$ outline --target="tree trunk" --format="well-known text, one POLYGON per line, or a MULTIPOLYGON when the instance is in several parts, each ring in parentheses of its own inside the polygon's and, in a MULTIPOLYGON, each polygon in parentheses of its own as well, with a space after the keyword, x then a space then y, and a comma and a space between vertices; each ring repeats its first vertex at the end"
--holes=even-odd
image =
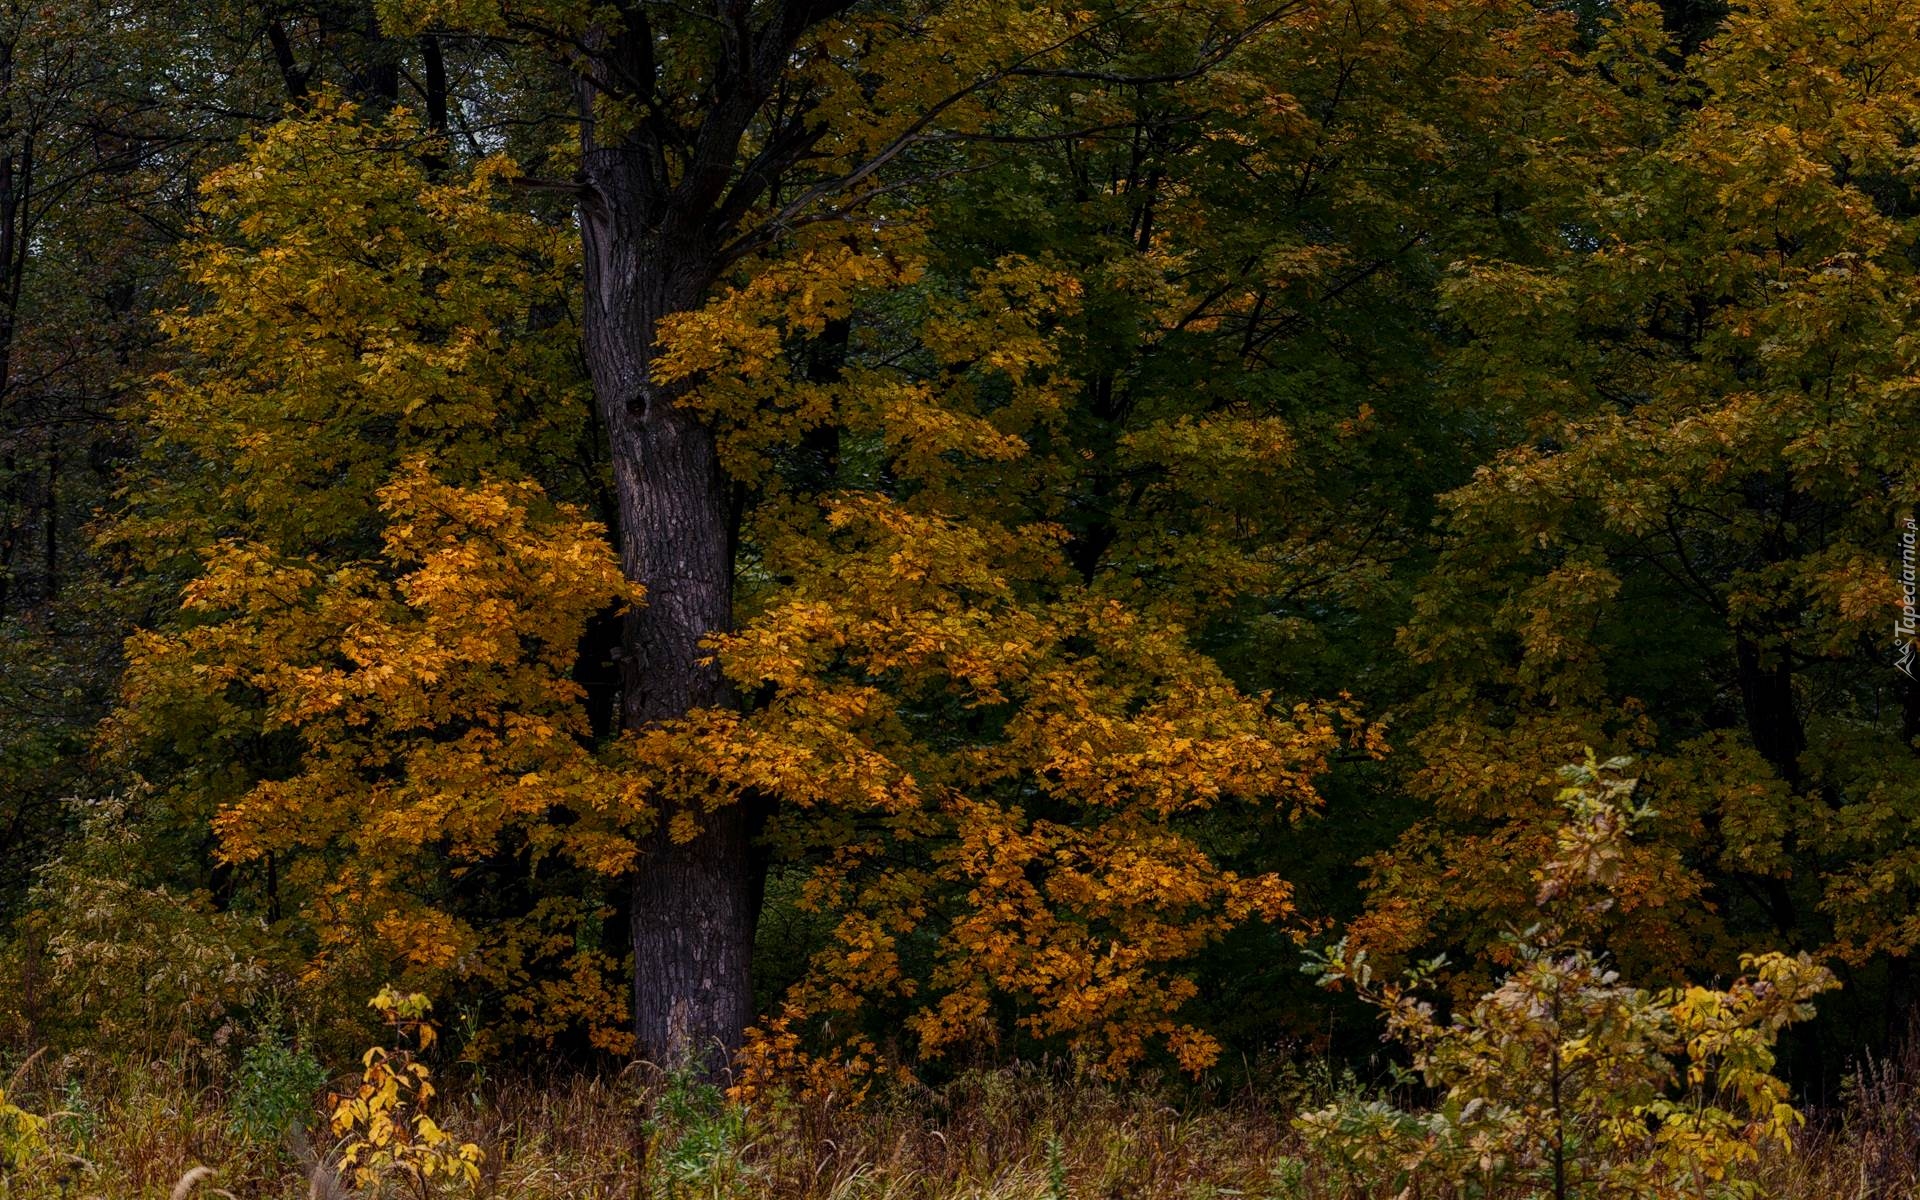
MULTIPOLYGON (((588 191, 582 203, 586 296, 582 329, 599 412, 609 438, 623 569, 646 589, 645 601, 626 617, 622 639, 621 723, 630 731, 732 701, 724 679, 700 645, 703 638, 731 627, 733 562, 730 492, 710 429, 650 377, 659 319, 698 304, 710 280, 712 255, 697 232, 652 211, 628 150, 591 148, 583 159, 588 191)), ((645 842, 631 892, 636 1054, 663 1069, 691 1068, 710 1076, 726 1067, 751 1017, 750 961, 758 890, 750 813, 737 804, 695 816, 702 831, 688 843, 675 843, 666 832, 666 812, 645 842)))
POLYGON ((1736 636, 1736 668, 1745 719, 1755 748, 1797 793, 1803 790, 1805 780, 1799 760, 1806 747, 1805 737, 1793 696, 1793 673, 1784 651, 1775 652, 1770 662, 1756 641, 1742 633, 1736 636))

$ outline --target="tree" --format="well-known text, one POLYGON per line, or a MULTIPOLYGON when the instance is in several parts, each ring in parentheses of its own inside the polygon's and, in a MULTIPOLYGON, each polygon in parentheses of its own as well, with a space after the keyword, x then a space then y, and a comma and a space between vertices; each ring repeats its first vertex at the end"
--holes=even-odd
POLYGON ((594 758, 582 687, 572 678, 584 628, 598 611, 636 596, 614 569, 603 531, 565 493, 592 497, 598 479, 579 465, 587 413, 563 302, 572 279, 569 238, 504 203, 506 164, 490 159, 440 181, 423 130, 402 110, 369 122, 353 104, 322 93, 306 110, 253 136, 241 161, 206 181, 207 229, 188 258, 200 301, 165 318, 174 363, 145 396, 149 460, 113 535, 166 578, 180 558, 197 560, 175 619, 133 637, 110 743, 162 785, 156 807, 190 837, 211 821, 229 871, 227 903, 244 902, 302 953, 314 996, 395 979, 443 988, 455 976, 483 984, 501 1030, 545 1040, 576 1029, 608 1049, 624 1049, 619 1000, 604 995, 599 895, 567 870, 594 876, 631 854, 632 805, 617 809, 626 785, 594 758))
MULTIPOLYGON (((789 242, 811 225, 886 220, 878 209, 919 172, 897 177, 887 171, 927 144, 981 127, 992 85, 1022 72, 1063 69, 1068 49, 1116 17, 958 5, 855 13, 845 3, 722 5, 709 12, 643 4, 589 12, 422 6, 398 11, 401 26, 456 22, 494 33, 535 32, 563 50, 575 71, 581 138, 578 190, 584 246, 583 335, 600 418, 610 444, 623 568, 649 589, 647 603, 630 611, 623 639, 622 720, 644 746, 656 730, 700 727, 737 707, 725 676, 703 642, 731 629, 740 514, 736 488, 723 465, 714 417, 684 403, 691 380, 661 378, 664 336, 673 319, 697 312, 729 272, 789 242)), ((692 827, 685 812, 659 822, 632 881, 637 1030, 642 1053, 665 1063, 735 1048, 750 1015, 749 956, 764 863, 754 849, 771 797, 756 791, 707 808, 692 827)), ((1202 69, 1274 19, 1274 14, 1221 14, 1225 23, 1177 47, 1192 69, 1202 69)))
MULTIPOLYGON (((1521 112, 1524 87, 1476 96, 1498 60, 1541 79, 1572 22, 1501 8, 1478 26, 1440 5, 1406 19, 1369 8, 1348 20, 1313 4, 1054 10, 968 4, 899 8, 797 3, 686 8, 640 3, 599 10, 497 8, 487 4, 395 6, 393 29, 459 28, 546 43, 573 69, 582 143, 576 181, 527 180, 576 193, 581 209, 587 359, 611 453, 623 571, 649 593, 625 620, 621 719, 669 802, 632 877, 637 1029, 643 1054, 665 1063, 735 1045, 750 1008, 748 952, 767 865, 759 846, 789 838, 788 819, 822 803, 812 782, 754 773, 727 787, 728 741, 805 691, 792 667, 738 657, 773 629, 845 641, 843 659, 794 652, 817 671, 908 671, 889 690, 931 670, 962 696, 976 687, 967 661, 869 655, 883 612, 794 607, 864 576, 861 556, 924 563, 917 600, 947 612, 978 587, 1030 607, 1004 645, 1042 662, 1093 634, 1091 601, 1131 574, 1122 555, 1172 553, 1176 583, 1160 604, 1150 590, 1118 593, 1158 631, 1226 616, 1222 598, 1303 585, 1316 596, 1378 577, 1382 553, 1368 542, 1409 507, 1405 497, 1356 512, 1330 477, 1260 514, 1261 530, 1315 507, 1333 537, 1296 543, 1322 566, 1273 569, 1290 558, 1234 520, 1259 510, 1257 479, 1291 463, 1286 422, 1224 389, 1151 407, 1129 393, 1131 373, 1200 344, 1226 362, 1267 364, 1345 294, 1372 295, 1431 233, 1391 216, 1342 172, 1346 85, 1373 51, 1396 52, 1397 37, 1431 37, 1467 71, 1423 116, 1456 99, 1521 112), (1127 231, 964 263, 920 239, 952 181, 1006 162, 1002 145, 1059 150, 1087 200, 1092 160, 1116 168, 1102 200, 1127 231), (1189 274, 1164 248, 1170 235, 1197 259, 1225 210, 1184 201, 1195 189, 1246 200, 1233 147, 1262 136, 1292 138, 1309 161, 1293 176, 1297 247, 1281 255, 1251 239, 1189 274), (1369 221, 1363 247, 1315 246, 1326 173, 1339 180, 1346 214, 1369 221), (1186 551, 1154 524, 1198 492, 1224 516, 1186 551), (1244 464, 1241 495, 1183 483, 1183 467, 1225 452, 1244 464), (995 575, 953 584, 932 550, 990 555, 995 575), (1289 68, 1326 94, 1319 126, 1276 75, 1289 68), (1291 38, 1338 50, 1339 77, 1286 50, 1291 38)), ((1072 721, 1096 726, 1152 699, 1131 683, 1082 708, 1072 721)), ((1366 425, 1365 407, 1310 413, 1316 435, 1334 443, 1366 425)), ((1412 124, 1376 148, 1410 174, 1430 151, 1412 124)), ((843 755, 872 751, 876 734, 841 712, 843 755)), ((1173 696, 1213 670, 1195 658, 1155 683, 1173 696)), ((972 708, 1026 704, 995 674, 972 708)), ((1232 724, 1241 701, 1211 678, 1199 689, 1232 724)), ((922 766, 906 741, 885 757, 920 788, 922 766)), ((1083 793, 1074 837, 1104 825, 1083 793)), ((1054 769, 1028 759, 993 781, 1054 769)), ((997 801, 1020 833, 1035 814, 997 801)), ((1295 735, 1266 732, 1283 764, 1295 735)), ((1019 728, 981 730, 989 744, 1019 728)))
POLYGON ((114 570, 92 547, 87 523, 110 498, 127 444, 115 413, 129 377, 147 369, 152 332, 149 314, 170 283, 168 253, 174 232, 192 210, 191 182, 211 153, 223 153, 237 126, 222 110, 242 102, 246 83, 229 72, 231 44, 210 35, 194 63, 181 63, 170 40, 177 14, 168 4, 138 9, 65 1, 0 7, 0 863, 0 908, 11 908, 40 862, 72 831, 61 801, 96 782, 87 731, 111 705, 118 644, 130 620, 126 599, 105 585, 114 570), (164 101, 173 87, 198 89, 206 107, 164 101))
MULTIPOLYGON (((94 544, 92 521, 113 503, 117 473, 136 449, 120 408, 154 365, 155 311, 176 301, 174 250, 195 217, 195 186, 203 175, 231 158, 242 129, 275 119, 287 95, 283 77, 271 60, 270 25, 301 64, 302 95, 348 76, 357 48, 335 20, 303 17, 282 6, 142 4, 136 8, 66 0, 0 9, 0 629, 0 849, 8 908, 40 862, 74 831, 63 801, 74 793, 115 786, 92 754, 89 731, 112 706, 120 642, 149 612, 153 593, 126 574, 126 561, 94 544)), ((471 86, 456 55, 451 88, 471 86)), ((378 32, 368 9, 359 28, 378 32)))
POLYGON ((1915 499, 1911 468, 1884 449, 1898 442, 1908 388, 1914 218, 1907 133, 1914 119, 1907 26, 1842 5, 1811 3, 1738 10, 1696 56, 1681 63, 1650 12, 1624 15, 1587 63, 1612 89, 1602 112, 1620 124, 1596 145, 1567 142, 1565 172, 1586 189, 1577 217, 1543 240, 1540 260, 1477 258, 1460 262, 1446 299, 1464 342, 1450 364, 1459 388, 1496 397, 1508 444, 1446 502, 1446 540, 1402 644, 1432 671, 1432 688, 1417 711, 1415 784, 1435 810, 1375 865, 1376 895, 1363 935, 1394 950, 1495 923, 1524 904, 1525 880, 1508 865, 1552 834, 1545 759, 1583 741, 1637 751, 1666 832, 1639 855, 1638 911, 1622 913, 1614 944, 1625 962, 1723 961, 1760 942, 1836 948, 1854 961, 1911 950, 1905 820, 1912 792, 1913 691, 1894 667, 1899 533, 1915 499))

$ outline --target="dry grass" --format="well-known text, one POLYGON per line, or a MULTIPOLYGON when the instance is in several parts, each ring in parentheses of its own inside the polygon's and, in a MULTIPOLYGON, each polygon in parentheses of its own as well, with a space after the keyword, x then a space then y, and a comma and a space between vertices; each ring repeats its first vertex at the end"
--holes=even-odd
MULTIPOLYGON (((621 1079, 572 1079, 542 1087, 522 1080, 481 1085, 445 1078, 446 1124, 490 1150, 478 1195, 493 1200, 596 1200, 615 1197, 720 1200, 1026 1200, 1247 1197, 1275 1200, 1357 1200, 1361 1195, 1316 1168, 1282 1110, 1252 1089, 1228 1098, 1177 1101, 1164 1089, 1105 1087, 1022 1069, 970 1074, 938 1090, 901 1090, 856 1111, 791 1103, 761 1106, 743 1114, 621 1079)), ((276 1142, 247 1136, 233 1119, 231 1097, 213 1072, 171 1061, 130 1067, 91 1056, 44 1057, 29 1065, 8 1095, 34 1111, 49 1114, 56 1155, 0 1178, 0 1196, 12 1200, 147 1197, 181 1200, 336 1200, 352 1192, 298 1136, 276 1142)), ((1795 1157, 1777 1156, 1765 1163, 1763 1195, 1789 1200, 1888 1200, 1920 1194, 1920 1051, 1863 1070, 1844 1109, 1815 1116, 1795 1157)))
POLYGON ((1920 1196, 1920 1037, 1909 1035, 1903 1053, 1891 1060, 1867 1060, 1850 1080, 1842 1105, 1833 1111, 1816 1114, 1801 1139, 1798 1154, 1773 1160, 1765 1177, 1768 1194, 1798 1200, 1903 1200, 1920 1196))

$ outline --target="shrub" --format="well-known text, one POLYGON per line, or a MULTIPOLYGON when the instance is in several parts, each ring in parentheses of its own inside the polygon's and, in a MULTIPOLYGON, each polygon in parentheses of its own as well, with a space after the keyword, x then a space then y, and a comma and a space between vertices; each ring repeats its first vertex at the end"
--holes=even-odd
POLYGON ((366 1051, 361 1085, 353 1095, 334 1098, 330 1125, 342 1139, 339 1163, 350 1171, 358 1188, 377 1196, 401 1187, 418 1200, 427 1200, 437 1185, 470 1186, 478 1182, 484 1152, 477 1144, 461 1141, 438 1124, 430 1112, 435 1094, 430 1070, 416 1055, 433 1044, 437 1032, 428 1018, 431 1006, 424 994, 403 994, 386 987, 369 1002, 393 1031, 396 1048, 373 1047, 366 1051))
POLYGON ((186 891, 149 879, 144 865, 148 857, 126 796, 86 803, 80 836, 69 850, 43 867, 31 890, 20 933, 0 963, 0 989, 18 1008, 11 1018, 62 1044, 147 1049, 213 1042, 239 1011, 260 1002, 282 979, 265 948, 264 922, 217 910, 206 893, 186 891))
POLYGON ((653 1191, 668 1198, 696 1195, 719 1198, 743 1194, 749 1169, 743 1158, 746 1142, 746 1106, 730 1102, 721 1090, 683 1071, 668 1075, 645 1131, 653 1191))
POLYGON ((1424 963, 1398 982, 1376 982, 1365 956, 1337 944, 1310 966, 1328 984, 1348 984, 1386 1015, 1387 1036, 1405 1048, 1438 1101, 1428 1112, 1410 1112, 1384 1100, 1339 1102, 1298 1118, 1297 1127, 1364 1193, 1436 1195, 1436 1188, 1486 1198, 1508 1195, 1650 1200, 1758 1195, 1752 1172, 1768 1143, 1786 1151, 1801 1120, 1774 1068, 1773 1044, 1784 1026, 1812 1015, 1811 997, 1836 986, 1832 974, 1803 955, 1768 954, 1744 959, 1745 975, 1722 990, 1692 986, 1649 991, 1624 982, 1601 955, 1576 943, 1577 934, 1610 905, 1622 845, 1634 827, 1656 814, 1632 800, 1633 781, 1619 775, 1627 760, 1595 761, 1566 769, 1569 785, 1560 795, 1571 816, 1556 838, 1556 857, 1535 871, 1541 923, 1508 939, 1512 966, 1503 980, 1465 1012, 1444 1019, 1419 993, 1442 962, 1424 963))
POLYGON ((0 1089, 0 1170, 20 1169, 49 1150, 44 1131, 48 1123, 46 1118, 28 1111, 9 1101, 4 1091, 0 1089))
POLYGON ((247 1049, 241 1060, 230 1106, 236 1126, 242 1136, 263 1141, 277 1140, 302 1127, 314 1112, 314 1100, 328 1079, 326 1069, 306 1051, 265 1038, 247 1049))

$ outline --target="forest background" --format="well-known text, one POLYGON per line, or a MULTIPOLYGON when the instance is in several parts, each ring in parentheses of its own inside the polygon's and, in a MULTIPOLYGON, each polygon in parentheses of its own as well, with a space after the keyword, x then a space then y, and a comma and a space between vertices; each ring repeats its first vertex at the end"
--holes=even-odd
MULTIPOLYGON (((210 1154, 338 1187, 500 1187, 575 1103, 632 1115, 603 1145, 625 1185, 799 1189, 778 1149, 877 1134, 941 1104, 994 1128, 1034 1089, 1107 1113, 1139 1078, 1208 1110, 1235 1153, 1153 1166, 1179 1188, 1223 1162, 1299 1194, 1676 1195, 1786 1187, 1799 1114, 1910 1086, 1872 1065, 1906 1046, 1920 910, 1920 686, 1912 679, 1916 473, 1907 449, 1920 371, 1920 8, 1893 1, 1633 5, 1327 0, 1061 5, 1006 0, 255 3, 0 5, 0 1036, 16 1069, 0 1100, 0 1162, 34 1187, 158 1188, 210 1154), (167 1149, 110 1151, 147 1102, 180 1108, 167 1149), (471 1145, 429 1118, 433 1074, 464 1089, 471 1145)), ((1089 1187, 1071 1112, 1038 1105, 1016 1122, 1035 1188, 1089 1187)), ((807 1187, 878 1177, 850 1158, 807 1187)))

